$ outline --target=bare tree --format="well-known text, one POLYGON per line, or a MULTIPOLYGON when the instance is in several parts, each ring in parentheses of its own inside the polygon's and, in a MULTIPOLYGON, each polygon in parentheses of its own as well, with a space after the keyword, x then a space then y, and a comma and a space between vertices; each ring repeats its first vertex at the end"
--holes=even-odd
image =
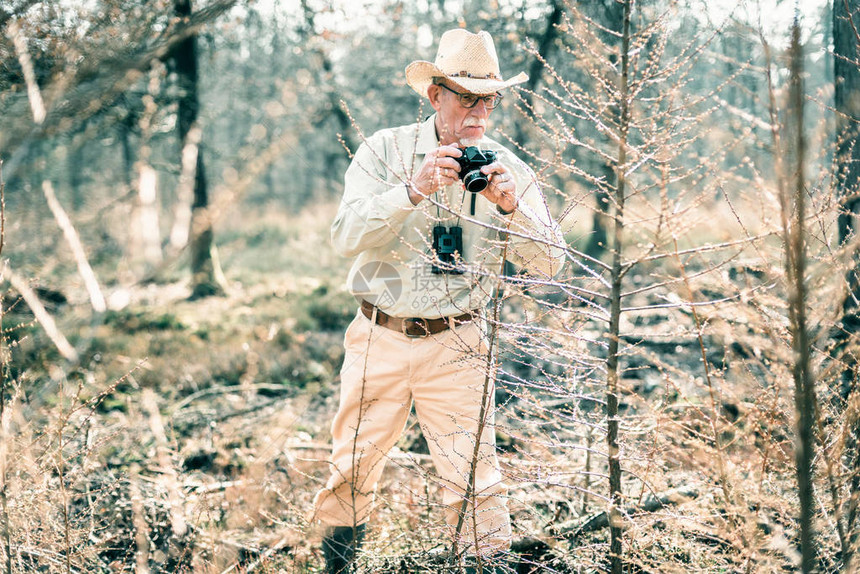
POLYGON ((789 51, 790 63, 788 118, 789 127, 784 144, 776 128, 778 120, 774 113, 772 120, 775 132, 775 151, 777 159, 782 224, 786 258, 786 273, 790 327, 793 353, 792 372, 795 388, 795 403, 797 436, 795 440, 795 458, 800 507, 801 568, 805 574, 816 570, 814 528, 815 504, 813 488, 813 460, 815 456, 815 413, 817 408, 810 352, 810 336, 807 321, 807 298, 806 287, 807 253, 805 228, 807 224, 806 193, 804 158, 806 152, 805 131, 803 124, 804 98, 802 76, 802 54, 799 23, 795 20, 792 30, 791 46, 789 51))
MULTIPOLYGON (((539 37, 535 39, 532 49, 534 56, 528 72, 529 80, 522 86, 521 97, 522 103, 526 110, 531 110, 533 103, 533 94, 540 86, 545 70, 544 63, 548 61, 557 50, 557 43, 559 36, 559 25, 562 20, 564 5, 564 0, 552 0, 550 12, 546 19, 546 25, 539 37)), ((516 125, 516 141, 522 146, 528 138, 526 128, 528 124, 527 118, 518 118, 516 125)))
MULTIPOLYGON (((608 253, 608 231, 612 221, 609 213, 611 204, 611 200, 609 196, 614 188, 618 185, 617 174, 610 162, 604 163, 603 178, 597 182, 595 188, 591 235, 585 248, 585 253, 592 257, 601 258, 608 253)), ((617 44, 620 36, 623 43, 624 27, 630 25, 629 20, 625 20, 625 12, 626 6, 618 0, 606 0, 599 3, 600 7, 597 17, 600 23, 598 30, 604 30, 601 35, 598 31, 598 36, 602 36, 604 41, 613 44, 617 44)), ((614 63, 618 63, 613 54, 610 58, 614 63)))
MULTIPOLYGON (((834 102, 837 124, 837 162, 839 171, 837 179, 842 190, 845 208, 839 219, 839 239, 842 244, 855 233, 856 217, 860 204, 858 189, 860 182, 860 148, 857 144, 858 128, 860 121, 860 40, 857 21, 860 16, 860 3, 856 0, 833 0, 834 80, 834 102)), ((846 311, 856 308, 859 304, 857 294, 858 284, 857 280, 850 280, 851 294, 846 301, 846 311)))
MULTIPOLYGON (((857 384, 859 366, 857 337, 860 330, 860 252, 857 248, 857 216, 860 206, 860 97, 860 5, 857 0, 834 0, 832 13, 833 40, 834 102, 836 121, 836 143, 834 188, 841 207, 838 218, 838 241, 848 252, 849 263, 845 279, 846 286, 842 307, 842 319, 835 336, 838 363, 841 367, 841 377, 838 383, 841 402, 839 409, 846 423, 857 416, 852 405, 859 392, 857 384)), ((847 471, 846 481, 849 485, 849 498, 844 510, 844 523, 838 487, 829 467, 827 472, 831 477, 831 490, 836 522, 847 568, 856 568, 860 533, 860 511, 860 431, 855 424, 850 425, 851 430, 843 434, 844 448, 844 467, 847 471)))
MULTIPOLYGON (((174 47, 173 54, 180 91, 178 106, 178 134, 184 162, 194 166, 191 171, 193 182, 193 200, 191 206, 190 234, 189 238, 192 280, 192 299, 224 293, 225 284, 216 251, 210 209, 203 149, 198 121, 200 106, 198 91, 198 62, 197 37, 196 33, 187 36, 174 47), (196 129, 197 135, 191 134, 196 129)), ((192 15, 192 0, 175 0, 176 15, 184 20, 192 15)))
MULTIPOLYGON (((860 19, 860 3, 855 0, 834 0, 833 7, 834 75, 834 105, 836 113, 836 134, 835 181, 843 206, 838 219, 839 244, 848 246, 851 251, 852 262, 846 276, 847 290, 843 305, 843 313, 841 329, 836 336, 837 341, 848 342, 860 331, 860 261, 860 253, 851 245, 856 236, 856 220, 860 205, 860 146, 857 141, 860 130, 860 40, 857 24, 860 19)), ((856 375, 857 356, 853 349, 857 344, 847 346, 844 359, 850 370, 845 373, 846 379, 856 375)), ((847 380, 842 382, 842 398, 847 398, 851 382, 847 380)))

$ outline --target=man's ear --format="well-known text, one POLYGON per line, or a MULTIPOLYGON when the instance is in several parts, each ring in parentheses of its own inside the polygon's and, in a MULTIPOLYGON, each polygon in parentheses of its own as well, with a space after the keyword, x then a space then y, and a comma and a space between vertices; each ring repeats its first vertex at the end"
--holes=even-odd
POLYGON ((432 107, 437 111, 439 111, 441 104, 441 96, 442 88, 435 84, 431 84, 427 89, 428 98, 432 107))

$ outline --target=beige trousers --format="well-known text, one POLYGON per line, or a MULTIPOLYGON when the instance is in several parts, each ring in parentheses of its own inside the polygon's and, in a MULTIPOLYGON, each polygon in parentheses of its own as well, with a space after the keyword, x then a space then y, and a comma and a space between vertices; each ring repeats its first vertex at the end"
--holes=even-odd
MULTIPOLYGON (((331 526, 351 526, 367 522, 374 494, 389 452, 403 432, 413 403, 436 470, 435 480, 442 486, 445 521, 452 536, 461 515, 472 464, 485 380, 487 346, 480 322, 473 321, 425 338, 409 338, 398 332, 373 324, 359 312, 347 329, 344 340, 345 358, 341 373, 340 405, 332 425, 332 473, 324 489, 318 492, 314 501, 314 519, 331 526)), ((484 426, 479 446, 473 492, 466 505, 458 548, 463 552, 487 555, 510 547, 511 529, 506 499, 507 490, 500 473, 495 448, 493 388, 491 379, 484 426)))

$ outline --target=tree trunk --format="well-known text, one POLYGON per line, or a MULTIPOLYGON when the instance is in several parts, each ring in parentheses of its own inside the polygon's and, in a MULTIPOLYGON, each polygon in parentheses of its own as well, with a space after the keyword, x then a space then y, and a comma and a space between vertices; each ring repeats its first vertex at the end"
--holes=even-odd
MULTIPOLYGON (((833 63, 834 83, 834 100, 836 124, 836 173, 835 186, 844 203, 838 222, 840 244, 845 245, 854 239, 857 213, 860 208, 860 143, 857 138, 860 131, 860 38, 857 31, 860 27, 860 0, 834 0, 832 13, 834 57, 833 63)), ((845 408, 852 390, 856 391, 859 364, 855 335, 860 331, 860 253, 855 247, 851 254, 851 267, 846 275, 847 292, 843 304, 842 328, 836 337, 839 358, 847 367, 843 372, 840 396, 845 408)), ((856 498, 848 503, 847 538, 844 553, 845 572, 857 567, 857 548, 860 543, 860 528, 856 523, 856 498)), ((853 471, 850 492, 855 497, 860 483, 860 429, 855 428, 847 438, 845 450, 845 466, 853 471)))
MULTIPOLYGON (((283 73, 281 64, 284 47, 281 41, 281 36, 282 32, 279 20, 275 19, 273 23, 270 66, 269 72, 272 78, 281 78, 283 73)), ((263 177, 266 189, 266 201, 276 197, 277 191, 275 179, 276 171, 276 167, 280 162, 276 161, 268 165, 263 177)), ((267 92, 266 96, 269 101, 275 101, 279 99, 278 91, 276 82, 268 82, 267 92)), ((270 140, 274 139, 276 136, 275 132, 276 128, 273 124, 267 133, 270 140)))
MULTIPOLYGON (((834 0, 833 14, 834 70, 834 103, 836 111, 836 157, 837 173, 836 184, 845 204, 839 217, 838 226, 840 244, 844 244, 855 235, 856 218, 860 204, 860 148, 857 144, 858 129, 860 129, 860 63, 858 59, 858 38, 854 28, 860 25, 860 0, 834 0)), ((843 306, 843 324, 847 336, 857 332, 860 327, 858 312, 860 305, 860 259, 855 251, 854 265, 847 275, 848 293, 843 306)))
MULTIPOLYGON (((552 10, 547 20, 546 27, 537 42, 536 49, 544 61, 548 61, 555 46, 559 34, 558 27, 563 15, 563 0, 553 0, 552 5, 552 10)), ((528 80, 524 86, 524 90, 520 94, 526 109, 530 108, 533 102, 532 93, 536 91, 542 79, 545 64, 536 57, 532 62, 528 71, 528 80)), ((528 139, 526 125, 529 121, 529 117, 519 117, 515 123, 516 132, 515 137, 517 143, 524 145, 528 139)))
POLYGON ((83 209, 85 203, 82 189, 83 183, 82 170, 85 163, 83 156, 84 145, 74 143, 74 134, 70 136, 68 145, 69 151, 66 162, 68 173, 72 210, 75 213, 83 209))
POLYGON ((804 168, 805 141, 803 123, 802 55, 799 22, 795 21, 792 31, 789 118, 791 123, 785 156, 792 159, 790 167, 782 176, 784 193, 783 214, 789 299, 789 313, 793 352, 792 372, 795 385, 795 401, 797 428, 795 444, 796 471, 800 508, 801 569, 804 574, 811 574, 815 569, 814 522, 815 504, 812 479, 815 448, 815 437, 814 428, 816 407, 810 353, 810 344, 806 316, 806 306, 805 193, 804 168), (787 198, 792 192, 795 198, 793 202, 787 198), (787 225, 789 217, 795 220, 787 225))
MULTIPOLYGON (((354 153, 360 143, 352 135, 352 121, 341 105, 342 96, 336 83, 333 62, 330 55, 320 43, 312 52, 316 57, 316 81, 321 91, 318 108, 310 114, 312 128, 316 131, 323 129, 324 124, 332 118, 336 123, 338 133, 346 147, 354 153)), ((335 152, 329 157, 328 169, 323 172, 325 198, 331 197, 338 186, 348 158, 346 153, 335 152), (336 167, 336 161, 344 162, 343 169, 336 167)), ((301 34, 306 45, 315 45, 309 41, 315 33, 316 25, 315 21, 316 13, 306 0, 301 0, 305 21, 301 34)), ((310 192, 310 197, 316 201, 315 190, 310 192)))
POLYGON ((596 259, 602 259, 606 252, 608 236, 608 230, 611 220, 608 214, 610 203, 610 190, 616 186, 616 175, 611 165, 604 164, 604 175, 605 185, 597 187, 595 191, 595 206, 592 218, 592 231, 585 249, 586 254, 596 259))
POLYGON ((139 118, 138 114, 131 110, 120 126, 124 168, 123 173, 126 190, 136 192, 136 198, 131 217, 129 244, 130 260, 136 274, 141 275, 149 271, 162 260, 157 199, 157 173, 148 163, 148 135, 142 132, 136 161, 130 137, 139 118))
MULTIPOLYGON (((596 259, 604 259, 607 254, 608 229, 611 221, 610 213, 610 193, 617 185, 617 179, 612 165, 604 164, 602 167, 606 184, 596 190, 594 197, 595 203, 592 221, 592 232, 585 250, 586 254, 596 259)), ((606 29, 622 34, 624 23, 624 6, 616 0, 604 0, 595 4, 596 12, 591 14, 597 21, 602 23, 606 29)), ((609 33, 603 32, 602 37, 605 43, 614 43, 618 40, 609 33)), ((613 65, 618 64, 614 54, 610 54, 610 58, 613 65)))
POLYGON ((621 71, 618 95, 620 100, 619 143, 616 170, 617 184, 615 188, 613 246, 612 250, 609 341, 607 356, 607 379, 606 402, 608 467, 609 490, 610 570, 612 574, 621 574, 623 567, 622 542, 623 528, 621 511, 622 501, 620 451, 618 439, 619 429, 618 413, 620 368, 619 361, 620 324, 622 301, 622 280, 624 272, 622 258, 624 223, 624 211, 626 195, 627 143, 630 122, 629 89, 628 85, 630 38, 630 16, 632 0, 625 0, 621 41, 621 71))
POLYGON ((135 259, 142 261, 144 268, 148 271, 161 262, 163 258, 161 248, 159 226, 157 172, 149 165, 141 160, 139 167, 139 175, 137 185, 137 199, 134 222, 135 230, 135 259))
POLYGON ((124 119, 119 123, 118 127, 120 134, 120 138, 123 162, 122 180, 124 187, 123 193, 127 193, 132 187, 135 161, 131 138, 136 120, 136 116, 130 109, 124 119))
MULTIPOLYGON (((189 245, 191 252, 192 298, 196 298, 219 294, 225 292, 222 277, 214 250, 213 234, 202 146, 197 146, 196 165, 193 189, 191 233, 189 240, 189 245)), ((189 134, 197 122, 200 107, 198 91, 197 35, 193 34, 176 45, 174 56, 180 91, 178 106, 178 125, 181 150, 185 150, 189 134)), ((181 18, 189 18, 192 12, 191 0, 175 0, 175 13, 181 18)))
POLYGON ((160 232, 159 211, 158 174, 151 164, 151 140, 153 133, 153 118, 157 111, 155 101, 156 91, 161 88, 157 70, 152 70, 148 84, 148 94, 153 97, 143 99, 143 110, 135 115, 135 121, 140 125, 140 137, 137 160, 135 166, 137 200, 135 206, 136 215, 134 219, 136 248, 135 255, 142 264, 143 269, 148 273, 163 261, 163 257, 160 232))

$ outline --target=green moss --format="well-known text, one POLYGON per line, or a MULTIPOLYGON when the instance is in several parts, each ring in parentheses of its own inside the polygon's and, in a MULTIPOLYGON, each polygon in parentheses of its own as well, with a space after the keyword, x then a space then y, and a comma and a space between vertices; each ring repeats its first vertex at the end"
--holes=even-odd
POLYGON ((180 331, 186 328, 179 319, 171 313, 156 314, 152 315, 144 311, 134 311, 127 309, 117 311, 107 311, 105 318, 105 324, 109 325, 129 333, 144 331, 164 331, 171 330, 180 331))
POLYGON ((339 331, 345 329, 355 312, 355 299, 349 294, 345 292, 331 289, 328 285, 324 284, 314 289, 311 293, 301 296, 297 302, 297 331, 339 331))
POLYGON ((97 407, 97 412, 104 413, 115 411, 126 413, 128 412, 128 408, 127 401, 122 397, 109 396, 100 402, 97 407))

